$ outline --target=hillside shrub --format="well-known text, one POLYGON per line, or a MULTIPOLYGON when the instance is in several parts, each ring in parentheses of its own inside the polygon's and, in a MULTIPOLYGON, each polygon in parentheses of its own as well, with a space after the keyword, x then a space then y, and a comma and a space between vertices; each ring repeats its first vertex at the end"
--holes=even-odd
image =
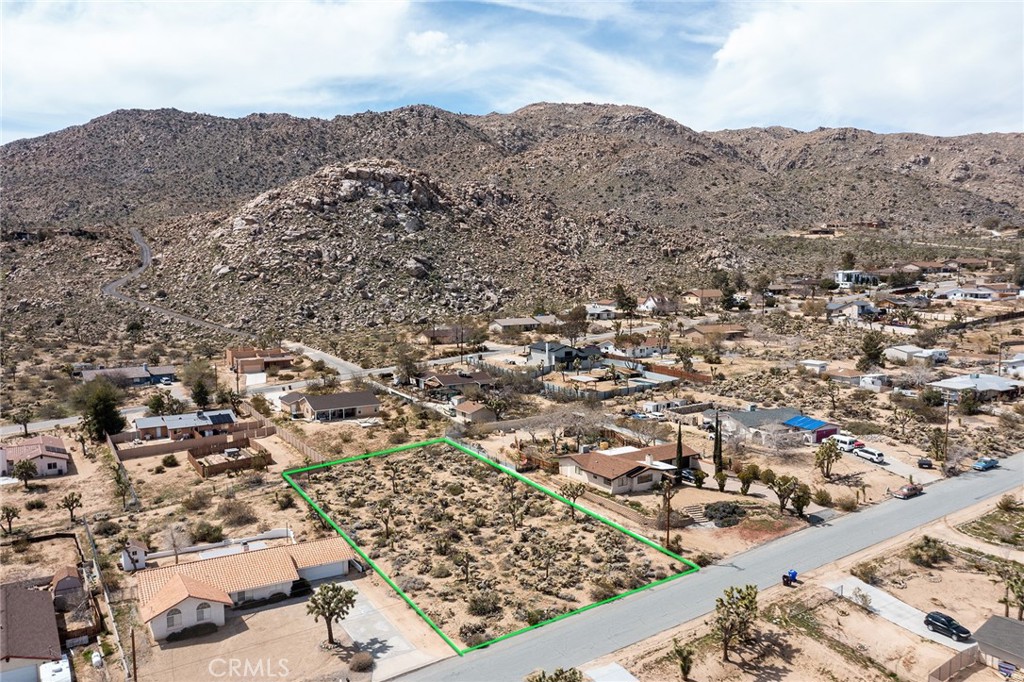
POLYGON ((30 499, 25 504, 25 508, 28 510, 36 510, 43 509, 47 506, 45 500, 39 499, 30 499))
POLYGON ((166 638, 168 642, 174 642, 196 637, 202 636, 216 632, 217 628, 216 624, 210 622, 206 622, 185 628, 181 630, 170 634, 166 638))
POLYGON ((215 542, 220 542, 223 538, 223 527, 219 525, 215 525, 205 520, 202 520, 195 524, 193 531, 193 536, 196 542, 210 543, 215 542))
POLYGON ((366 672, 371 670, 374 665, 374 661, 373 657, 370 653, 361 651, 354 654, 349 662, 349 667, 352 672, 366 672))
POLYGON ((171 468, 179 466, 179 462, 176 456, 172 453, 164 456, 161 461, 164 467, 171 468))
POLYGON ((471 615, 478 616, 485 616, 497 612, 500 608, 500 599, 499 595, 493 592, 478 592, 470 597, 468 601, 468 611, 471 615))
POLYGON ((746 509, 734 502, 724 501, 705 505, 704 516, 713 521, 716 527, 729 527, 737 525, 746 514, 746 509))

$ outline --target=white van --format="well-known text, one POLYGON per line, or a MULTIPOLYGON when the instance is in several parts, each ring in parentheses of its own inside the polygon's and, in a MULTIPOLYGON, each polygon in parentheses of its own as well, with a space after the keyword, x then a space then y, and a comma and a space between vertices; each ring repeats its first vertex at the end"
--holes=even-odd
POLYGON ((864 443, 851 436, 841 435, 836 434, 828 437, 828 438, 836 443, 840 451, 845 452, 853 452, 856 448, 864 446, 864 443))

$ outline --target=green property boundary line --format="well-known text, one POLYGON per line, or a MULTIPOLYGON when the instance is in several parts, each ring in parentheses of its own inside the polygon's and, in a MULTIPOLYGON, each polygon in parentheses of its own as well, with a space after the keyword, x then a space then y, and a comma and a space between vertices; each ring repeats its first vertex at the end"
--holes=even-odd
POLYGON ((648 539, 578 504, 502 465, 446 437, 442 437, 294 469, 282 472, 283 479, 349 544, 359 557, 379 575, 459 656, 543 626, 572 616, 699 571, 699 567, 695 563, 676 554, 648 539), (503 635, 475 646, 462 649, 448 636, 440 628, 337 524, 306 492, 292 477, 298 474, 374 457, 427 447, 434 445, 447 445, 516 479, 548 496, 569 506, 689 567, 689 569, 611 597, 503 635))

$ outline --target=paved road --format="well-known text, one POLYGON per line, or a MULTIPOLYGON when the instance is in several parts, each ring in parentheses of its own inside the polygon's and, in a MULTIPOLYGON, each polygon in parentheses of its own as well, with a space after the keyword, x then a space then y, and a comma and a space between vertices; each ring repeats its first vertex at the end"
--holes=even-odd
POLYGON ((792 568, 803 574, 993 496, 1005 493, 1024 484, 1024 451, 1003 461, 1002 469, 983 473, 972 472, 930 487, 926 494, 910 500, 893 499, 872 507, 799 532, 733 557, 731 563, 709 567, 694 574, 495 644, 460 658, 448 659, 401 678, 410 680, 517 681, 536 668, 576 667, 713 611, 715 598, 731 585, 756 584, 762 589, 779 583, 782 572, 792 568))
MULTIPOLYGON (((60 419, 39 421, 30 423, 28 427, 30 434, 53 430, 59 427, 65 427, 74 426, 78 424, 81 418, 76 416, 67 418, 60 419)), ((129 407, 121 410, 122 415, 130 422, 136 418, 143 415, 148 409, 144 407, 129 407)), ((0 426, 0 437, 4 437, 23 434, 23 429, 21 425, 0 426)))
POLYGON ((160 314, 166 317, 217 332, 237 336, 248 337, 252 335, 250 332, 227 327, 182 314, 161 306, 140 301, 123 294, 120 290, 123 285, 137 278, 151 266, 153 252, 138 229, 131 228, 131 236, 140 249, 141 265, 130 273, 101 287, 102 293, 113 298, 160 314))

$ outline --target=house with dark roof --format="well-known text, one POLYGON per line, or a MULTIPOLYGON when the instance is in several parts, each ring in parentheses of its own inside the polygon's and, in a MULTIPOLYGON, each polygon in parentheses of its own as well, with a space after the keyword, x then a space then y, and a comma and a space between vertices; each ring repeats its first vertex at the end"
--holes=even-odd
POLYGON ((449 397, 461 393, 468 387, 482 388, 491 386, 495 380, 486 372, 459 372, 461 373, 431 374, 426 374, 414 379, 418 387, 422 390, 449 397))
MULTIPOLYGON (((559 457, 559 471, 562 476, 587 484, 608 493, 617 494, 649 490, 660 484, 664 478, 673 478, 677 472, 675 463, 677 451, 676 443, 639 449, 630 446, 608 450, 568 455, 559 457)), ((699 454, 683 444, 683 469, 699 467, 699 454)))
POLYGON ((26 583, 9 583, 0 585, 0 676, 4 682, 34 682, 39 679, 37 670, 40 664, 62 660, 61 647, 53 603, 49 591, 37 589, 26 583))
POLYGON ((720 421, 722 433, 727 436, 763 444, 771 437, 781 431, 790 431, 790 427, 785 426, 785 422, 801 415, 799 410, 787 407, 775 408, 760 408, 755 405, 750 405, 747 409, 727 412, 717 412, 713 409, 705 410, 702 414, 705 424, 714 424, 717 415, 720 421))
POLYGON ((86 382, 96 378, 105 378, 116 384, 123 382, 132 385, 152 385, 159 384, 165 379, 173 381, 176 377, 176 368, 172 366, 151 366, 144 362, 141 366, 97 369, 85 369, 81 371, 81 379, 86 382))
POLYGON ((979 628, 972 634, 978 645, 982 661, 987 665, 997 670, 1009 680, 1016 672, 1024 669, 1024 622, 994 614, 979 628))
POLYGON ((380 410, 380 402, 371 391, 357 391, 322 395, 314 395, 294 392, 287 394, 279 399, 284 412, 290 415, 292 419, 301 419, 324 422, 347 419, 376 417, 380 410))
POLYGON ((138 438, 145 440, 168 438, 175 440, 215 435, 223 431, 225 427, 235 423, 235 415, 231 409, 209 411, 199 410, 195 412, 139 418, 135 420, 135 429, 138 434, 138 438))
POLYGON ((10 476, 16 463, 25 460, 33 462, 36 468, 36 477, 63 475, 67 473, 71 462, 71 458, 61 438, 53 436, 41 435, 14 443, 0 445, 0 471, 3 475, 10 476))
POLYGON ((166 639, 169 634, 205 622, 223 626, 226 614, 225 608, 275 598, 284 598, 290 595, 296 582, 302 580, 310 581, 345 575, 355 555, 347 543, 340 537, 323 539, 250 551, 245 544, 240 552, 139 571, 135 574, 141 616, 156 640, 166 639))
POLYGON ((529 363, 548 369, 560 364, 564 365, 569 369, 573 368, 575 362, 579 360, 582 369, 589 369, 598 364, 603 357, 601 350, 597 346, 591 345, 582 348, 578 348, 553 341, 542 341, 531 344, 528 348, 530 353, 529 363))

